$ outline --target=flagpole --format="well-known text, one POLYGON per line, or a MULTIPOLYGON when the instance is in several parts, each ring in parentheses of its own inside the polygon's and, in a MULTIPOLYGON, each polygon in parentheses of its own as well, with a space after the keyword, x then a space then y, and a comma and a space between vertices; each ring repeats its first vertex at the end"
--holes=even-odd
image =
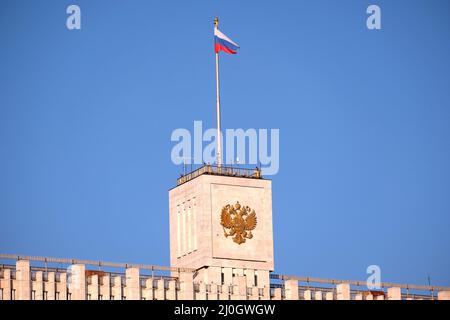
MULTIPOLYGON (((215 53, 216 63, 216 102, 217 124, 217 164, 219 168, 221 167, 222 163, 222 145, 221 136, 220 115, 220 101, 219 80, 219 53, 217 52, 215 53)), ((215 17, 214 22, 214 28, 217 29, 218 27, 218 19, 219 18, 215 17)))

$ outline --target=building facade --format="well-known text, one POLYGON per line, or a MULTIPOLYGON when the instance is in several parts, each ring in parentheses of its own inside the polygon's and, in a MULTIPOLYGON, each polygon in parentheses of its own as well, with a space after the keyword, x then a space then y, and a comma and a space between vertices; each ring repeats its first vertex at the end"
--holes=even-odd
POLYGON ((331 279, 322 279, 271 274, 269 285, 248 285, 247 275, 238 275, 232 278, 232 283, 221 284, 197 279, 200 275, 197 270, 146 265, 139 265, 70 259, 43 257, 34 257, 0 254, 0 296, 0 300, 450 300, 450 287, 423 286, 387 283, 380 283, 381 288, 376 290, 368 290, 365 281, 343 281, 331 279))
POLYGON ((450 287, 423 286, 387 283, 381 283, 377 290, 369 290, 365 281, 343 281, 332 279, 322 279, 274 274, 272 211, 272 185, 270 180, 263 179, 259 168, 253 169, 205 165, 178 179, 176 187, 169 191, 170 253, 170 267, 42 257, 36 257, 0 254, 0 300, 417 300, 450 300, 450 287))

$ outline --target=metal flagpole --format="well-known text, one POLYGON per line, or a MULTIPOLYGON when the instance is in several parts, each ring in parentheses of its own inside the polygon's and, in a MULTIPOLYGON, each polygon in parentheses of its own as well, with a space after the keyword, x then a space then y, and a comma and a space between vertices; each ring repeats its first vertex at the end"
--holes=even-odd
MULTIPOLYGON (((220 116, 220 104, 219 83, 219 53, 217 52, 215 53, 216 63, 216 102, 217 124, 217 164, 219 168, 221 167, 222 163, 222 144, 221 137, 220 116)), ((215 17, 214 22, 214 28, 217 29, 218 27, 218 19, 219 18, 215 17)))

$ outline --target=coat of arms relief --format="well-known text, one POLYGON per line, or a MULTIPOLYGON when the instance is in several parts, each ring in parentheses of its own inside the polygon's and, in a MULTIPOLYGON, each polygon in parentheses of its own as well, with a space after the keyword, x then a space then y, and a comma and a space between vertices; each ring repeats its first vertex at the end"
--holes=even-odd
POLYGON ((229 204, 223 207, 221 213, 221 219, 220 223, 223 228, 225 237, 231 236, 234 242, 240 245, 246 242, 246 239, 250 239, 253 238, 252 230, 254 230, 257 224, 257 219, 256 214, 254 210, 247 206, 243 206, 237 201, 235 205, 231 205, 229 204))

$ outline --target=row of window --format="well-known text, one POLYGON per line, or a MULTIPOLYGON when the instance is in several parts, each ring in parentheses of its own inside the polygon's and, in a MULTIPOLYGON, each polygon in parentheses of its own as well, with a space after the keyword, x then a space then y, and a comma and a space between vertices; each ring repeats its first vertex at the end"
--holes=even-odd
MULTIPOLYGON (((16 289, 11 289, 11 300, 16 300, 16 289)), ((36 291, 32 289, 31 294, 31 300, 36 300, 36 291)), ((4 295, 3 288, 0 288, 0 300, 4 300, 4 295)), ((47 300, 48 298, 48 293, 47 291, 43 291, 43 300, 47 300)), ((55 300, 60 300, 60 294, 59 292, 55 292, 55 300)), ((67 293, 67 300, 71 300, 71 293, 67 293)), ((91 300, 92 298, 91 294, 87 294, 87 300, 91 300)), ((103 300, 103 295, 101 294, 99 295, 98 296, 98 300, 103 300)), ((114 295, 110 295, 110 300, 115 300, 115 296, 114 295)), ((122 300, 126 300, 126 296, 122 296, 121 298, 122 300)), ((146 298, 142 296, 141 300, 146 300, 146 298)))
MULTIPOLYGON (((214 297, 214 300, 220 300, 220 295, 218 292, 217 294, 205 293, 205 300, 210 300, 210 297, 214 297)), ((263 289, 259 289, 258 292, 258 300, 262 300, 261 299, 263 296, 263 289)), ((249 300, 249 297, 252 295, 247 292, 247 294, 246 299, 249 300)), ((228 300, 231 300, 231 293, 229 293, 228 296, 228 300)), ((197 300, 197 294, 199 293, 195 293, 194 299, 197 300)))
MULTIPOLYGON (((16 300, 16 289, 11 289, 11 300, 16 300)), ((31 292, 31 300, 36 300, 36 292, 37 291, 33 290, 31 292)), ((48 293, 47 291, 43 291, 43 297, 42 295, 43 300, 48 300, 48 293)), ((0 300, 3 300, 4 298, 4 290, 2 287, 0 290, 0 300)), ((59 300, 60 298, 60 294, 59 292, 55 292, 55 300, 59 300)), ((70 300, 71 296, 71 295, 69 292, 67 295, 68 300, 70 300)))
MULTIPOLYGON (((253 282, 253 286, 258 286, 258 280, 257 271, 255 271, 254 276, 253 282)), ((223 272, 221 272, 221 284, 224 285, 225 283, 225 273, 223 272)), ((237 274, 233 272, 232 275, 233 278, 237 276, 237 274)))

